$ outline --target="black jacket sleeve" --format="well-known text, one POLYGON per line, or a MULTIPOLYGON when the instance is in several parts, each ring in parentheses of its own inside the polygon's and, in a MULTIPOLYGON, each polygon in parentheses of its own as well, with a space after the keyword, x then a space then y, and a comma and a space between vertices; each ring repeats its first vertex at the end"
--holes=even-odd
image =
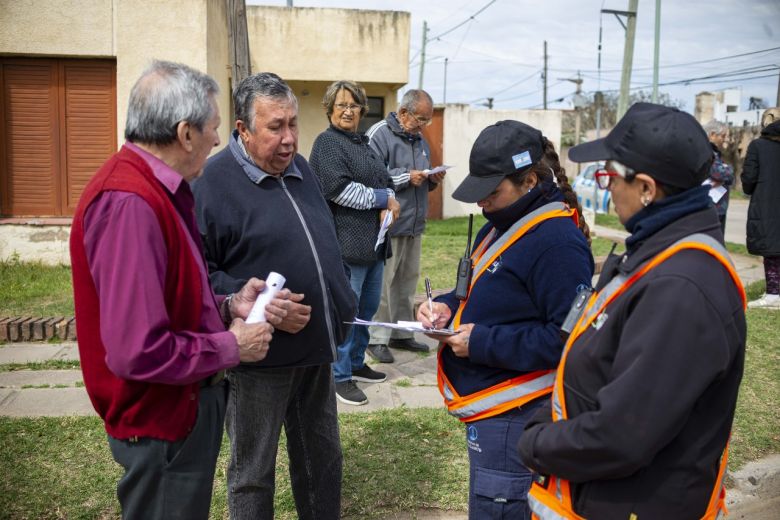
POLYGON ((744 193, 749 195, 753 193, 758 182, 759 170, 758 148, 755 140, 749 144, 743 164, 743 167, 741 175, 741 180, 744 193))

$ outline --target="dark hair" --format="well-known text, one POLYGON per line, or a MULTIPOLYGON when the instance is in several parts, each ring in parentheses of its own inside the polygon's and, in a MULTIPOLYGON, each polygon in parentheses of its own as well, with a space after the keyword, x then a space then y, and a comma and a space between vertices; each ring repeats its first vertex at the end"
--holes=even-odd
POLYGON ((527 170, 521 173, 512 174, 506 177, 514 184, 518 186, 522 184, 529 172, 534 172, 541 181, 554 181, 553 174, 557 184, 563 195, 565 202, 572 208, 576 208, 578 215, 579 227, 589 243, 591 242, 590 231, 588 226, 582 214, 582 209, 572 188, 565 173, 565 169, 561 166, 559 157, 552 142, 545 137, 542 137, 543 143, 543 154, 540 160, 527 170))
POLYGON ((243 121, 250 131, 254 132, 254 103, 257 98, 267 98, 289 102, 297 108, 297 99, 288 84, 276 74, 269 72, 261 72, 244 78, 236 87, 233 92, 235 119, 243 121))

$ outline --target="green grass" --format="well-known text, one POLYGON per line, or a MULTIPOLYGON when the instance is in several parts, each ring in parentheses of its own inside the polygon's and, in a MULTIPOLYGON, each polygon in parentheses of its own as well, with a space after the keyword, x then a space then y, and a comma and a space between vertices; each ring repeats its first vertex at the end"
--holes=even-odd
POLYGON ((7 372, 23 370, 76 370, 80 369, 80 365, 79 361, 73 360, 47 360, 40 362, 12 363, 0 364, 0 372, 7 372))
POLYGON ((72 316, 74 312, 72 296, 72 284, 69 265, 49 266, 36 262, 22 262, 15 257, 5 261, 0 261, 0 315, 7 316, 72 316))
POLYGON ((614 214, 605 214, 597 213, 595 217, 595 224, 613 229, 625 231, 624 226, 620 222, 618 217, 614 214))
MULTIPOLYGON (((342 510, 344 517, 365 518, 426 507, 465 511, 468 492, 468 463, 461 424, 439 409, 401 409, 377 412, 345 414, 339 417, 344 459, 342 510)), ((122 470, 111 458, 102 424, 99 419, 91 417, 70 418, 0 419, 0 472, 5 476, 0 482, 0 518, 119 518, 114 488, 122 470)), ((275 505, 277 519, 293 519, 297 517, 290 488, 285 441, 283 435, 276 468, 277 486, 275 505)), ((216 472, 211 518, 227 518, 225 475, 229 446, 225 437, 216 472)))

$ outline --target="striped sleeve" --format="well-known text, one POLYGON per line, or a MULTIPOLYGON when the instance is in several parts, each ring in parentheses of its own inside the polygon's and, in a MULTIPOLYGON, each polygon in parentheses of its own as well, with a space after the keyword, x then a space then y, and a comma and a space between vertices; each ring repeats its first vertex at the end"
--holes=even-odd
POLYGON ((381 208, 387 208, 387 199, 394 196, 394 192, 389 189, 373 189, 359 183, 353 181, 348 184, 342 192, 332 199, 333 202, 339 205, 355 209, 362 210, 381 208))

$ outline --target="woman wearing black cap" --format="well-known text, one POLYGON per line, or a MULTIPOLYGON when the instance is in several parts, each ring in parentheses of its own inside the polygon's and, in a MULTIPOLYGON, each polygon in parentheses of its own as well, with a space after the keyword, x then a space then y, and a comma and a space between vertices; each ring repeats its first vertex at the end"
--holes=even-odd
POLYGON ((460 301, 454 291, 438 298, 431 308, 423 304, 417 317, 426 326, 444 327, 449 324, 460 333, 444 338, 439 353, 439 386, 450 413, 465 423, 470 465, 469 517, 474 519, 529 518, 526 498, 532 476, 519 460, 515 446, 526 421, 549 394, 563 345, 560 327, 579 288, 589 288, 594 265, 586 237, 578 229, 577 202, 551 143, 538 130, 517 121, 501 121, 483 130, 471 150, 469 175, 453 194, 454 199, 478 203, 489 222, 477 234, 471 257, 474 264, 468 295, 460 301))
POLYGON ((557 374, 551 402, 531 420, 518 445, 522 461, 539 474, 528 497, 532 509, 541 518, 634 518, 714 519, 725 507, 722 480, 727 458, 726 450, 742 374, 746 333, 744 292, 723 245, 718 218, 708 199, 708 186, 701 186, 713 156, 705 131, 690 115, 671 108, 640 102, 632 107, 606 138, 572 148, 569 155, 573 161, 607 160, 606 169, 596 174, 598 183, 610 190, 618 216, 630 233, 625 254, 608 259, 595 289, 569 336, 557 374))

